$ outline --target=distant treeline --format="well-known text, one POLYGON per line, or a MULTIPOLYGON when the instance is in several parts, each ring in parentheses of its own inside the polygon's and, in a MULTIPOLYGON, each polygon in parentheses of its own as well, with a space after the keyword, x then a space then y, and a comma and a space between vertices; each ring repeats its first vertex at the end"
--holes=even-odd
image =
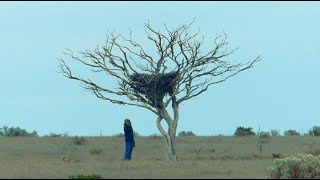
POLYGON ((10 128, 6 126, 3 126, 3 128, 0 128, 0 136, 8 137, 23 136, 36 137, 38 136, 37 131, 34 131, 30 133, 28 132, 24 129, 22 129, 18 127, 10 127, 10 128))
MULTIPOLYGON (((0 128, 0 137, 14 137, 18 136, 31 137, 38 137, 37 131, 29 132, 26 131, 26 130, 19 127, 11 127, 3 126, 3 128, 0 128)), ((295 130, 291 129, 284 131, 283 135, 286 136, 299 136, 303 135, 316 136, 320 136, 320 126, 314 126, 308 131, 310 132, 302 134, 295 130)), ((240 126, 238 127, 237 127, 234 133, 234 136, 239 136, 237 137, 246 136, 253 136, 257 134, 253 129, 252 127, 247 127, 247 128, 240 126)), ((281 136, 281 135, 279 130, 272 130, 268 131, 263 131, 259 132, 260 135, 271 136, 281 136)), ((196 136, 196 134, 191 131, 182 131, 177 134, 178 137, 187 136, 196 136)), ((45 135, 42 137, 71 137, 66 133, 60 134, 52 133, 48 134, 50 135, 45 135)), ((160 138, 163 136, 160 134, 153 134, 148 137, 155 139, 160 138)), ((124 137, 124 133, 118 133, 120 134, 113 135, 113 137, 124 137)), ((134 136, 136 137, 140 136, 139 132, 134 131, 134 136)), ((220 135, 218 136, 222 136, 224 135, 220 135)))

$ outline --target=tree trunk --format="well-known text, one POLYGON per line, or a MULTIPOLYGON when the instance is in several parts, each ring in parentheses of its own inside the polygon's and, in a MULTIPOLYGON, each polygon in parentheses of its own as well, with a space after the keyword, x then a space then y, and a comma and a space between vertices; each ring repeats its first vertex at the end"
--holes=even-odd
POLYGON ((176 155, 175 144, 176 146, 175 139, 175 132, 173 131, 173 127, 169 127, 171 126, 168 124, 169 128, 169 132, 168 133, 162 128, 161 123, 162 117, 159 116, 157 119, 157 126, 163 137, 165 148, 165 156, 167 160, 176 160, 176 155))
POLYGON ((157 119, 157 126, 163 137, 165 146, 166 158, 168 160, 173 160, 173 161, 177 160, 176 151, 176 131, 178 123, 179 116, 178 113, 178 109, 176 105, 174 108, 174 118, 173 120, 165 109, 163 109, 159 110, 159 116, 157 119), (163 129, 161 125, 161 121, 163 118, 166 122, 168 126, 168 132, 167 132, 163 129))
POLYGON ((175 134, 171 133, 170 130, 172 128, 169 128, 169 132, 164 138, 166 150, 166 159, 169 160, 173 160, 175 161, 177 159, 176 154, 176 147, 175 138, 175 134))

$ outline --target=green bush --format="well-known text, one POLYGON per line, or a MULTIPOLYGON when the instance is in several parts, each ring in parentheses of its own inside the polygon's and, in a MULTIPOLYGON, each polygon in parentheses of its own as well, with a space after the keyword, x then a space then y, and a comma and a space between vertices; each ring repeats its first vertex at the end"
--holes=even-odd
POLYGON ((279 159, 284 157, 285 156, 281 153, 272 153, 272 157, 274 158, 278 158, 279 159))
POLYGON ((278 130, 270 130, 270 135, 273 136, 280 136, 280 131, 278 130))
POLYGON ((240 126, 239 128, 238 126, 234 134, 236 136, 246 136, 255 135, 255 132, 251 130, 254 128, 245 128, 240 126))
POLYGON ((309 131, 309 135, 316 136, 320 136, 320 126, 313 126, 309 131))
POLYGON ((180 136, 197 136, 191 131, 187 131, 189 132, 183 131, 182 131, 177 135, 180 136))
POLYGON ((78 175, 73 175, 69 176, 69 179, 104 179, 100 176, 102 175, 90 174, 92 175, 85 175, 82 174, 78 175))
POLYGON ((120 133, 112 136, 116 137, 124 137, 124 134, 122 133, 120 133))
POLYGON ((24 129, 22 129, 18 127, 12 127, 8 128, 7 126, 3 126, 3 128, 0 128, 0 136, 11 137, 22 136, 33 137, 37 137, 38 135, 36 131, 34 131, 30 133, 28 132, 24 129))
POLYGON ((284 132, 284 135, 287 136, 300 136, 301 134, 295 130, 288 130, 284 132))
POLYGON ((76 145, 80 145, 84 144, 86 140, 85 139, 84 137, 83 137, 76 136, 72 138, 73 143, 76 145))
POLYGON ((271 166, 268 170, 268 177, 266 178, 277 179, 319 179, 320 177, 320 156, 315 156, 308 154, 299 154, 299 155, 288 157, 281 159, 276 159, 273 163, 272 168, 271 166))
POLYGON ((265 132, 263 131, 258 134, 261 138, 270 138, 271 135, 270 132, 265 132))
POLYGON ((93 155, 99 155, 103 153, 103 150, 100 148, 92 148, 94 149, 90 149, 89 153, 93 155))
POLYGON ((62 134, 51 133, 48 135, 43 136, 46 137, 68 137, 70 136, 66 133, 62 134))
POLYGON ((50 133, 49 137, 62 137, 62 134, 60 134, 50 133))

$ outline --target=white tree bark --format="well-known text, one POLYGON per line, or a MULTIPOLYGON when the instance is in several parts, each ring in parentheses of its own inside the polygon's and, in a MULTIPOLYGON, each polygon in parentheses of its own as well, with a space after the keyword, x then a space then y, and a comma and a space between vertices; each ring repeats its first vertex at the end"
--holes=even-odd
POLYGON ((157 126, 161 134, 162 134, 165 146, 166 159, 169 160, 177 160, 176 151, 176 133, 179 117, 179 112, 178 107, 174 98, 173 103, 174 115, 174 119, 172 119, 168 112, 164 109, 158 110, 159 112, 159 116, 157 119, 157 126), (164 119, 168 126, 168 131, 165 131, 162 126, 161 124, 161 120, 164 119))

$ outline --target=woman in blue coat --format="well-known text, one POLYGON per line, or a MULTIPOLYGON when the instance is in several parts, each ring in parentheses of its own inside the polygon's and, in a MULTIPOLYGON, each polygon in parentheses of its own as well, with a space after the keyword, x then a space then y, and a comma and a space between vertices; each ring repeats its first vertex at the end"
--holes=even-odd
POLYGON ((133 131, 131 124, 131 121, 129 119, 125 119, 124 124, 125 143, 125 146, 126 148, 124 156, 124 160, 131 160, 131 156, 133 148, 135 147, 135 143, 133 131))

